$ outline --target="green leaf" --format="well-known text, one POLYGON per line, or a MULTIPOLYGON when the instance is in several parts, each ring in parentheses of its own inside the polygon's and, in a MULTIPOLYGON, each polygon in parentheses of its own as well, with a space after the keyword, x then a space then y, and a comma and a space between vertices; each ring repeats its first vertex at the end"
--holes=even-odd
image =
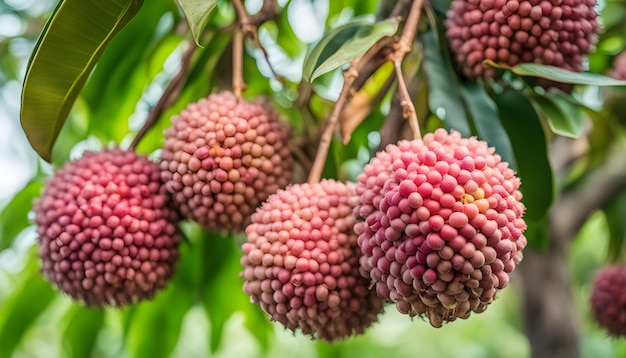
MULTIPOLYGON (((178 9, 172 1, 158 1, 142 8, 131 22, 111 41, 82 91, 80 98, 86 104, 88 121, 88 133, 98 138, 103 143, 120 143, 129 134, 129 118, 136 112, 141 101, 149 85, 163 69, 163 65, 176 43, 180 43, 181 39, 179 35, 168 33, 175 31, 162 25, 167 21, 160 21, 174 13, 174 22, 171 27, 176 28, 176 14, 178 9)), ((74 110, 81 108, 75 105, 74 110)))
POLYGON ((222 337, 222 331, 227 320, 236 312, 242 312, 245 317, 245 325, 257 339, 263 349, 268 347, 269 336, 272 329, 267 315, 261 311, 259 307, 251 303, 249 298, 243 291, 243 280, 238 277, 243 268, 240 263, 241 251, 232 237, 217 237, 211 234, 205 234, 200 243, 202 247, 200 254, 202 258, 202 267, 201 299, 211 325, 210 340, 210 346, 211 352, 215 352, 219 347, 222 337))
POLYGON ((177 0, 186 17, 195 41, 198 46, 201 46, 200 42, 200 38, 204 29, 208 25, 209 16, 216 6, 217 4, 217 0, 177 0))
POLYGON ((395 34, 399 25, 398 20, 394 19, 381 21, 373 24, 366 20, 361 19, 335 28, 328 32, 305 56, 303 68, 303 76, 306 81, 311 82, 318 77, 335 69, 361 56, 381 38, 395 34))
POLYGON ((89 308, 77 305, 73 305, 70 311, 65 316, 67 321, 67 325, 63 334, 63 345, 64 357, 74 357, 78 358, 85 357, 90 357, 96 344, 99 333, 104 323, 104 310, 101 309, 89 308))
POLYGON ((21 191, 17 193, 7 205, 0 212, 0 252, 10 247, 20 232, 29 225, 28 213, 32 207, 33 199, 39 196, 43 184, 41 182, 32 180, 21 191))
POLYGON ((467 82, 462 84, 463 95, 467 104, 474 125, 480 139, 487 141, 489 145, 495 147, 497 152, 513 169, 517 169, 517 164, 515 160, 511 143, 505 129, 500 121, 497 108, 494 102, 482 86, 475 82, 467 82))
POLYGON ((604 75, 587 72, 574 72, 558 67, 547 65, 532 63, 526 63, 517 65, 512 67, 498 64, 490 60, 485 60, 482 64, 496 68, 508 70, 518 75, 523 76, 538 77, 554 81, 563 83, 587 85, 598 86, 626 86, 626 81, 615 79, 604 75))
POLYGON ((466 111, 461 95, 461 90, 458 84, 458 80, 453 68, 446 61, 442 53, 442 48, 440 45, 440 40, 434 30, 431 29, 420 36, 423 42, 424 60, 424 70, 428 79, 429 105, 431 112, 441 119, 446 129, 454 129, 458 131, 465 137, 471 136, 471 132, 466 111))
POLYGON ((131 356, 148 358, 169 357, 178 342, 184 317, 193 304, 193 292, 180 287, 178 283, 173 280, 165 291, 161 292, 151 301, 142 303, 135 308, 128 326, 126 346, 131 356))
POLYGON ((51 149, 75 100, 96 63, 113 37, 132 19, 141 7, 143 0, 114 0, 106 1, 84 0, 61 0, 50 17, 40 36, 30 59, 24 82, 20 115, 23 128, 33 148, 47 161, 51 161, 51 149))
POLYGON ((492 95, 498 107, 500 119, 510 138, 518 168, 518 173, 522 183, 520 189, 524 196, 523 201, 526 207, 526 217, 532 220, 538 221, 546 215, 552 203, 554 194, 553 185, 553 174, 548 158, 546 137, 540 119, 533 106, 525 96, 513 89, 506 89, 501 93, 492 95))
POLYGON ((624 212, 626 212, 626 191, 623 191, 614 197, 606 204, 604 209, 606 216, 607 224, 609 231, 609 242, 607 256, 609 261, 614 262, 619 262, 621 257, 623 257, 623 250, 626 239, 626 222, 624 219, 624 212))
POLYGON ((580 137, 584 129, 584 120, 583 113, 579 105, 569 101, 559 94, 545 93, 544 95, 534 97, 534 99, 546 116, 549 125, 551 129, 555 134, 572 138, 576 138, 580 137))
POLYGON ((22 276, 23 285, 17 289, 13 291, 0 308, 0 358, 6 358, 11 357, 13 352, 20 342, 23 336, 29 328, 35 321, 46 309, 57 295, 49 283, 43 280, 36 270, 27 267, 26 271, 30 271, 26 276, 22 276))

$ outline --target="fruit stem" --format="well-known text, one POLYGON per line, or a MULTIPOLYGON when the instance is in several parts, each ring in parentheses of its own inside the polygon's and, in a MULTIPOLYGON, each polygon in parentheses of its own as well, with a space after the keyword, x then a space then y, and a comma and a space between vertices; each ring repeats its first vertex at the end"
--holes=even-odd
POLYGON ((332 139, 334 131, 342 111, 346 104, 350 96, 350 90, 355 80, 358 76, 357 66, 362 58, 358 58, 353 60, 350 67, 344 73, 344 84, 331 114, 328 118, 320 139, 319 145, 307 182, 311 184, 319 182, 321 178, 332 139))
POLYGON ((190 43, 184 53, 181 59, 181 65, 179 71, 172 79, 164 91, 159 100, 151 110, 144 124, 135 137, 129 147, 129 149, 134 150, 138 144, 145 135, 156 123, 163 112, 177 99, 180 94, 185 77, 188 71, 191 60, 195 52, 198 47, 190 43))
POLYGON ((242 98, 242 93, 245 89, 246 85, 244 81, 243 70, 243 52, 244 32, 239 28, 234 29, 233 46, 233 91, 234 95, 238 98, 242 98))
POLYGON ((398 89, 400 96, 400 104, 402 107, 403 112, 403 116, 409 121, 409 125, 414 139, 421 139, 421 134, 420 130, 417 116, 415 108, 410 96, 402 71, 401 64, 402 61, 396 58, 393 61, 395 71, 398 82, 398 89))
MULTIPOLYGON (((277 74, 269 60, 269 56, 266 50, 259 40, 258 31, 258 27, 275 16, 276 12, 277 0, 264 0, 262 8, 256 15, 249 16, 241 0, 231 0, 234 6, 239 20, 240 30, 244 35, 241 41, 241 55, 234 52, 233 61, 241 61, 243 54, 243 40, 246 36, 250 36, 262 53, 273 76, 276 80, 284 84, 285 80, 277 74)), ((233 46, 238 46, 237 32, 235 32, 235 37, 233 46)), ((235 74, 233 77, 234 87, 233 91, 237 96, 237 89, 235 86, 235 74)), ((236 51, 234 47, 232 51, 236 51)), ((243 82, 243 76, 241 81, 243 82)))
POLYGON ((416 35, 422 8, 424 4, 424 0, 414 0, 412 4, 408 17, 404 25, 402 33, 400 38, 395 45, 395 51, 389 55, 389 59, 393 64, 398 82, 401 99, 400 103, 403 109, 403 115, 409 122, 410 128, 415 139, 420 139, 421 135, 415 108, 409 94, 407 86, 402 73, 402 63, 405 57, 412 49, 412 44, 416 35))

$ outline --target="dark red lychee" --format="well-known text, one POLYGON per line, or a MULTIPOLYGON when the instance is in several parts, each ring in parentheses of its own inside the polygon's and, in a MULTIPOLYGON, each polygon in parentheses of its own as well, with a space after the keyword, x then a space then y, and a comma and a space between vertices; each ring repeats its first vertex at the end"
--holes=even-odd
POLYGON ((626 266, 622 265, 605 267, 598 272, 592 289, 591 302, 591 310, 597 322, 612 335, 617 336, 626 336, 626 266))
POLYGON ((149 299, 166 286, 171 277, 178 258, 178 246, 180 239, 177 230, 178 214, 170 208, 169 197, 160 179, 159 165, 136 153, 116 148, 99 152, 86 152, 81 159, 64 164, 46 184, 40 198, 35 200, 33 209, 40 245, 38 253, 43 263, 41 271, 46 278, 68 295, 90 306, 122 306, 149 299))
POLYGON ((364 275, 373 282, 380 297, 395 302, 399 311, 413 316, 426 314, 433 326, 438 327, 445 321, 468 317, 471 312, 482 312, 495 297, 497 290, 504 288, 509 280, 509 274, 522 259, 522 251, 527 242, 523 235, 526 225, 522 218, 525 208, 521 202, 520 181, 515 174, 486 143, 475 138, 463 139, 458 132, 439 129, 424 136, 423 140, 404 141, 388 146, 374 157, 359 176, 356 191, 360 201, 355 211, 361 219, 355 226, 362 255, 360 262, 364 275))
POLYGON ((251 301, 271 315, 271 319, 294 331, 299 327, 303 333, 328 341, 342 338, 361 333, 376 320, 384 304, 368 286, 369 281, 360 275, 358 265, 360 254, 353 228, 356 219, 353 215, 355 200, 353 183, 345 184, 327 179, 315 184, 293 184, 271 196, 252 216, 252 223, 246 228, 247 242, 243 246, 244 255, 241 260, 243 267, 244 291, 251 296, 251 301))
POLYGON ((600 28, 597 21, 596 0, 454 0, 447 15, 446 28, 451 50, 462 73, 469 78, 484 77, 492 77, 496 74, 493 68, 483 67, 482 62, 487 59, 503 65, 513 66, 522 63, 535 63, 551 65, 577 72, 583 71, 583 60, 585 55, 593 51, 600 28))
POLYGON ((290 129, 279 119, 278 113, 263 102, 252 103, 239 99, 229 92, 220 92, 190 104, 178 115, 172 118, 173 125, 164 132, 165 141, 162 153, 161 176, 181 213, 184 217, 196 221, 209 230, 218 232, 229 231, 243 231, 256 207, 271 194, 289 184, 293 160, 288 145, 290 129))

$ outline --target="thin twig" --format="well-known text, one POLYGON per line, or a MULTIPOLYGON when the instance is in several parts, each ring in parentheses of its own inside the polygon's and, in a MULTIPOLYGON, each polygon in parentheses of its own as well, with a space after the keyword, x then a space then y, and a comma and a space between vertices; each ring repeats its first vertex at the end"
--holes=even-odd
POLYGON ((260 12, 253 16, 249 16, 241 0, 232 0, 234 6, 240 23, 241 30, 245 36, 250 36, 256 45, 261 51, 274 78, 278 81, 284 84, 285 80, 276 72, 269 60, 269 55, 267 51, 260 41, 258 34, 258 27, 268 20, 275 16, 276 0, 265 0, 260 12))
POLYGON ((248 32, 248 31, 247 27, 250 26, 249 18, 244 6, 241 0, 232 0, 232 2, 235 8, 241 27, 244 32, 248 32))
POLYGON ((233 43, 233 79, 232 77, 233 85, 233 93, 237 98, 241 98, 243 90, 247 87, 244 81, 243 70, 243 46, 244 36, 242 30, 238 28, 234 30, 233 43))
POLYGON ((421 139, 421 134, 420 130, 417 116, 415 108, 410 96, 408 89, 403 76, 401 65, 401 60, 395 58, 393 62, 396 75, 398 82, 398 89, 400 96, 400 104, 403 110, 403 116, 409 121, 409 125, 414 139, 421 139))
POLYGON ((401 66, 405 56, 411 51, 413 42, 416 35, 424 0, 414 0, 408 17, 404 25, 403 31, 400 38, 396 44, 396 49, 389 57, 390 61, 393 63, 399 86, 398 88, 401 98, 400 103, 403 109, 403 115, 408 120, 414 138, 419 139, 421 136, 419 125, 415 108, 409 94, 408 89, 403 76, 401 66))
POLYGON ((156 104, 151 110, 144 124, 135 137, 130 145, 130 149, 134 150, 140 141, 145 135, 156 123, 163 111, 172 104, 179 95, 193 55, 198 47, 192 44, 189 44, 181 59, 181 66, 177 74, 172 79, 164 91, 158 102, 156 104))
POLYGON ((399 16, 404 13, 408 7, 410 0, 398 0, 395 5, 390 14, 389 17, 392 18, 399 16))
POLYGON ((335 128, 338 122, 341 113, 351 94, 350 90, 354 81, 358 76, 358 65, 361 58, 352 61, 351 66, 344 73, 344 82, 343 87, 331 114, 327 120, 324 130, 322 133, 315 158, 307 181, 309 183, 316 183, 320 181, 326 161, 335 128))

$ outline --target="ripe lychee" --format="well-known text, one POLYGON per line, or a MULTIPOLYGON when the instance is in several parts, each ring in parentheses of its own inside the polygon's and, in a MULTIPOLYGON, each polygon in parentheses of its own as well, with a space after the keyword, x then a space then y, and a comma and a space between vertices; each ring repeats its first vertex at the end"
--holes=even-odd
POLYGON ((288 144, 290 132, 286 124, 280 121, 278 113, 263 102, 252 103, 239 99, 229 92, 221 92, 209 96, 189 105, 178 115, 172 119, 173 124, 164 133, 165 141, 162 153, 161 176, 175 203, 183 216, 199 223, 205 228, 212 231, 242 231, 250 221, 250 216, 259 204, 278 189, 286 186, 290 181, 293 162, 288 144))
POLYGON ((376 320, 384 303, 368 286, 370 282, 360 275, 358 265, 360 254, 353 228, 356 218, 353 214, 355 200, 353 183, 344 184, 330 179, 325 179, 315 184, 293 184, 271 196, 252 216, 252 223, 246 228, 247 242, 243 244, 243 255, 241 262, 243 266, 244 290, 251 297, 251 301, 271 315, 271 319, 294 331, 299 327, 303 333, 328 341, 342 338, 361 333, 376 320))
POLYGON ((497 290, 504 288, 509 280, 509 274, 522 259, 522 250, 528 242, 523 235, 526 225, 522 218, 525 208, 521 202, 520 183, 513 170, 486 143, 475 138, 462 138, 458 132, 439 129, 424 136, 423 140, 401 141, 396 145, 390 145, 374 157, 359 176, 356 191, 360 201, 355 211, 362 220, 354 226, 363 255, 359 261, 364 275, 372 281, 380 297, 395 303, 399 311, 412 316, 426 314, 433 326, 438 327, 445 321, 468 317, 471 312, 482 312, 495 297, 497 290))
POLYGON ((41 270, 44 276, 62 291, 89 306, 119 306, 131 304, 150 298, 166 286, 171 277, 178 258, 178 247, 180 239, 177 229, 178 214, 170 206, 169 197, 160 179, 159 165, 136 153, 117 148, 98 152, 86 152, 83 157, 75 161, 65 163, 46 184, 40 198, 36 199, 33 207, 34 217, 40 244, 38 254, 43 263, 41 270))
POLYGON ((591 310, 597 322, 612 335, 617 336, 626 336, 626 266, 622 265, 618 265, 604 268, 598 272, 592 289, 591 302, 591 310))
POLYGON ((446 28, 451 50, 461 71, 469 78, 484 77, 494 77, 495 69, 483 67, 482 62, 488 59, 500 64, 512 66, 522 63, 535 63, 551 65, 577 72, 583 71, 583 57, 593 51, 600 28, 597 21, 596 0, 454 0, 447 15, 446 28))

